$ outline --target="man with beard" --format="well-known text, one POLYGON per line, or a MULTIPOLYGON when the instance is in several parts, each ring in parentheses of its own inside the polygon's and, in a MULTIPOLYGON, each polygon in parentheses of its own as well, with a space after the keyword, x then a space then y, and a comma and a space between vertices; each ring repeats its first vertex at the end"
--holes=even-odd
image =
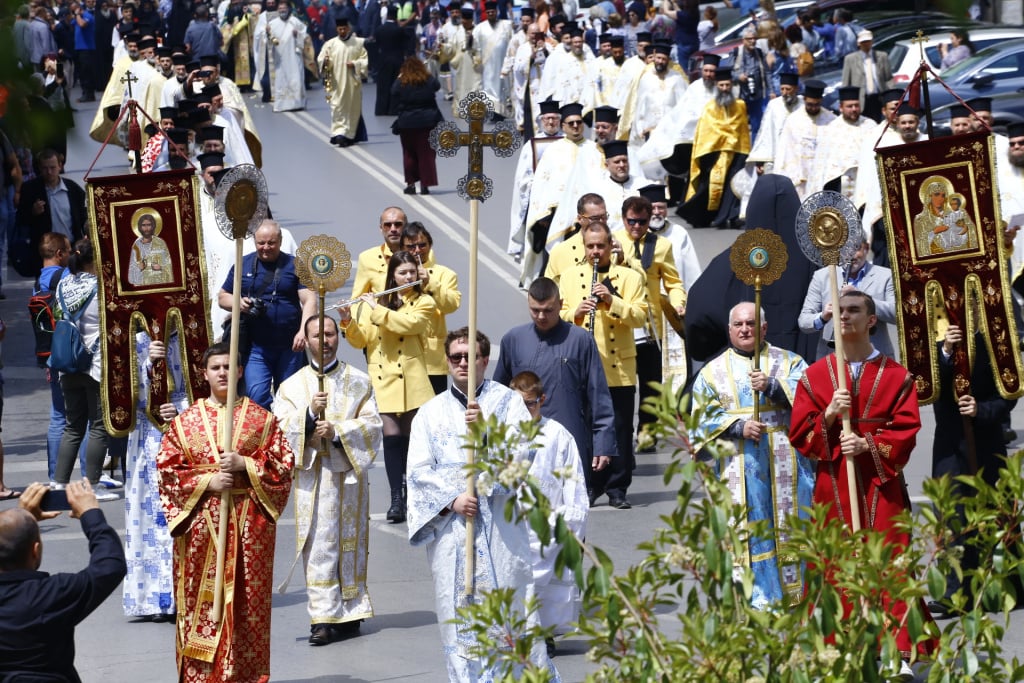
MULTIPOLYGON (((510 234, 507 253, 516 257, 517 261, 522 258, 526 214, 529 207, 535 169, 548 145, 531 142, 522 146, 516 168, 510 215, 510 234)), ((546 100, 540 103, 536 140, 549 140, 560 136, 561 130, 560 124, 561 120, 558 102, 551 100, 546 100)))
MULTIPOLYGON (((1010 262, 1011 277, 1018 279, 1024 266, 1024 238, 1020 229, 1024 222, 1024 123, 1012 123, 1007 128, 1007 149, 1004 156, 997 158, 997 168, 1001 214, 1009 226, 1005 236, 1014 242, 1010 262)), ((1020 300, 1019 283, 1015 281, 1015 300, 1020 300)))
POLYGON ((155 51, 156 57, 156 67, 159 74, 166 79, 170 79, 174 76, 173 59, 173 49, 169 46, 158 46, 155 51))
POLYGON ((654 54, 652 59, 653 69, 647 68, 640 78, 637 88, 637 104, 635 116, 630 134, 630 141, 639 144, 646 141, 654 127, 681 98, 687 86, 686 79, 677 71, 670 69, 670 59, 671 43, 656 43, 653 48, 654 54))
POLYGON ((852 198, 859 169, 858 165, 860 152, 865 144, 874 143, 871 135, 876 129, 871 119, 861 116, 858 87, 842 87, 838 89, 839 97, 840 116, 828 124, 822 132, 821 144, 822 152, 819 160, 817 178, 813 186, 841 193, 848 198, 852 198))
POLYGON ((540 98, 542 74, 543 69, 549 55, 549 48, 544 31, 537 24, 531 24, 528 42, 519 47, 513 61, 512 70, 513 85, 512 90, 516 124, 528 139, 537 129, 536 124, 527 129, 526 120, 536 121, 538 116, 544 116, 541 110, 544 101, 552 101, 540 98))
POLYGON ((304 79, 304 67, 302 51, 306 34, 305 25, 296 17, 292 15, 292 9, 288 0, 280 0, 277 4, 277 16, 268 21, 267 30, 270 44, 268 47, 272 78, 271 85, 274 112, 285 112, 305 109, 306 103, 304 79))
POLYGON ((858 169, 870 169, 858 174, 853 196, 853 203, 861 212, 866 231, 870 225, 873 254, 873 262, 880 265, 889 265, 889 257, 884 225, 881 220, 881 193, 876 168, 875 142, 881 140, 880 145, 899 144, 900 138, 896 130, 896 111, 904 91, 899 89, 890 89, 881 93, 880 97, 882 104, 882 120, 865 135, 859 155, 858 169))
POLYGON ((563 39, 563 50, 556 49, 546 62, 542 75, 540 95, 544 98, 550 97, 560 102, 574 102, 582 105, 584 114, 588 113, 595 107, 598 75, 596 61, 589 47, 585 44, 582 30, 576 26, 568 30, 568 43, 563 39))
POLYGON ((598 59, 598 85, 597 100, 600 105, 610 105, 614 98, 614 88, 626 59, 624 47, 625 43, 624 36, 612 34, 608 36, 609 54, 598 59))
POLYGON ((671 206, 676 205, 685 193, 687 179, 689 175, 693 138, 698 121, 708 102, 713 99, 715 92, 715 74, 721 58, 714 54, 704 54, 701 70, 701 79, 687 87, 681 98, 653 130, 648 140, 641 148, 637 156, 646 176, 656 180, 666 177, 671 206))
MULTIPOLYGON (((481 86, 481 77, 473 57, 473 9, 462 9, 461 14, 461 26, 449 39, 448 35, 439 36, 440 52, 440 60, 442 64, 449 64, 453 70, 454 90, 453 113, 458 114, 458 103, 471 92, 479 90, 481 86)), ((382 111, 375 112, 380 115, 382 111)))
POLYGON ((113 67, 112 72, 91 124, 89 134, 92 139, 101 143, 106 141, 120 112, 125 90, 125 83, 121 80, 132 66, 140 57, 138 42, 141 37, 137 34, 125 34, 123 40, 125 55, 116 61, 113 67))
POLYGON ((188 57, 183 48, 173 48, 171 57, 172 69, 172 76, 168 76, 161 92, 161 107, 176 107, 181 99, 185 99, 184 86, 188 75, 186 68, 188 57))
POLYGON ((362 79, 367 75, 368 58, 363 39, 353 36, 349 18, 340 15, 335 21, 337 36, 327 41, 322 47, 317 61, 320 71, 324 76, 331 108, 331 144, 345 147, 367 139, 365 127, 361 130, 362 79))
POLYGON ((950 126, 952 135, 961 135, 971 132, 971 112, 965 105, 956 104, 950 107, 950 126))
MULTIPOLYGON (((620 230, 624 227, 622 222, 621 207, 626 198, 638 196, 640 188, 650 184, 649 180, 641 175, 632 172, 628 152, 628 143, 620 140, 614 140, 601 145, 605 158, 605 171, 597 185, 608 206, 612 207, 606 222, 611 229, 620 230)), ((588 181, 582 187, 577 185, 577 190, 596 186, 588 181)), ((559 215, 556 211, 556 222, 559 215)))
POLYGON ((503 117, 507 109, 505 104, 508 88, 503 69, 505 58, 513 32, 511 21, 498 19, 498 3, 494 0, 486 0, 485 5, 485 20, 473 29, 474 62, 480 65, 482 90, 491 103, 495 117, 503 117))
POLYGON ((801 201, 811 194, 821 189, 813 184, 816 179, 815 167, 819 162, 818 157, 821 152, 821 141, 826 125, 835 119, 835 115, 821 107, 821 101, 826 84, 822 81, 812 80, 805 83, 803 109, 795 112, 787 118, 783 126, 777 148, 775 167, 775 172, 790 177, 801 201))
POLYGON ((679 215, 695 226, 738 227, 739 200, 729 187, 729 181, 743 166, 750 149, 750 127, 745 103, 733 95, 732 69, 725 67, 716 70, 716 93, 714 99, 707 104, 697 124, 692 151, 689 186, 685 202, 678 210, 679 215))
POLYGON ((772 172, 783 127, 790 114, 796 111, 803 103, 803 97, 799 94, 799 79, 796 73, 781 73, 780 78, 780 96, 771 100, 766 107, 760 128, 753 143, 750 154, 747 159, 747 165, 755 164, 765 172, 772 172))

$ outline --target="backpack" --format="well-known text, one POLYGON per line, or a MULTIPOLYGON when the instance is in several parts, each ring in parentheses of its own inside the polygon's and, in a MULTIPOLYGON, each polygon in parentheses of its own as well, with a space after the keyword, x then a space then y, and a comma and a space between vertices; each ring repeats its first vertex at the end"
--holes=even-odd
POLYGON ((29 298, 28 305, 29 314, 35 338, 35 351, 38 367, 46 367, 51 351, 51 347, 55 324, 55 317, 53 311, 53 304, 56 293, 56 289, 65 270, 61 268, 54 271, 49 283, 48 291, 42 293, 39 279, 37 276, 33 290, 34 294, 29 298))
POLYGON ((813 54, 809 50, 802 53, 797 57, 796 64, 796 71, 799 77, 803 77, 812 76, 814 73, 814 62, 815 62, 813 54))
POLYGON ((92 358, 99 345, 99 338, 92 349, 86 349, 78 325, 78 321, 97 292, 93 291, 74 315, 68 313, 62 297, 59 290, 56 295, 56 299, 61 311, 62 317, 56 320, 51 345, 50 356, 48 362, 49 369, 64 373, 83 373, 88 371, 92 364, 92 358))

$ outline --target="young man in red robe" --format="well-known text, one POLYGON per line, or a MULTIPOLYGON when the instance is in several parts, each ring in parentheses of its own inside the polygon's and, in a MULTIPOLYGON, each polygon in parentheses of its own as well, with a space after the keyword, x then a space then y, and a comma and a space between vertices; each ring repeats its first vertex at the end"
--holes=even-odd
POLYGON ((175 595, 177 610, 176 648, 180 683, 233 681, 255 683, 269 680, 271 596, 277 519, 286 506, 290 489, 294 455, 274 416, 244 396, 233 407, 234 428, 231 449, 220 448, 229 382, 238 382, 242 367, 231 377, 228 343, 224 342, 208 348, 202 360, 212 395, 200 400, 177 417, 166 431, 158 457, 161 496, 174 544, 175 595), (223 492, 229 493, 232 509, 228 522, 228 539, 225 555, 223 613, 219 622, 211 618, 216 565, 216 544, 223 492))
MULTIPOLYGON (((799 382, 794 399, 789 438, 794 447, 817 464, 813 504, 827 508, 827 517, 850 523, 851 507, 845 462, 847 455, 854 458, 858 482, 856 499, 863 527, 886 532, 887 542, 900 550, 910 543, 909 535, 894 529, 894 517, 911 506, 902 473, 913 450, 921 424, 915 386, 912 376, 904 367, 874 348, 869 337, 877 322, 873 298, 863 292, 851 290, 840 298, 839 332, 845 353, 847 390, 838 390, 836 356, 832 353, 811 365, 799 382), (842 415, 850 415, 852 432, 843 435, 842 415)), ((908 663, 913 645, 906 628, 901 625, 908 608, 905 603, 893 601, 888 609, 897 628, 896 639, 903 658, 900 680, 913 680, 913 673, 908 663)), ((934 644, 927 641, 916 646, 921 655, 930 652, 934 644)))

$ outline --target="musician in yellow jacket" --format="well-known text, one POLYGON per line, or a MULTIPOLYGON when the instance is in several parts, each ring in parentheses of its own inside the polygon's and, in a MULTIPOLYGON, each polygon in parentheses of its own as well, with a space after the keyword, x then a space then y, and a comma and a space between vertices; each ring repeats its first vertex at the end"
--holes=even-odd
POLYGON ((633 460, 633 414, 636 389, 636 349, 633 330, 642 327, 647 319, 646 295, 642 276, 630 268, 611 264, 611 234, 606 222, 594 220, 581 230, 588 263, 572 266, 561 275, 559 286, 562 299, 561 318, 583 327, 591 328, 601 357, 612 400, 618 457, 612 459, 610 467, 593 474, 591 503, 603 493, 607 493, 611 507, 627 509, 631 506, 625 495, 632 479, 633 460))
MULTIPOLYGON (((362 295, 356 304, 339 308, 341 325, 350 344, 356 349, 366 349, 367 367, 383 423, 383 446, 386 469, 391 490, 391 505, 387 514, 388 522, 397 523, 405 520, 405 494, 404 477, 411 423, 417 409, 434 395, 427 373, 426 354, 426 337, 435 303, 430 296, 422 293, 419 284, 379 298, 371 291, 362 295)), ((390 257, 386 281, 387 289, 415 282, 418 277, 418 260, 409 251, 398 251, 390 257)))

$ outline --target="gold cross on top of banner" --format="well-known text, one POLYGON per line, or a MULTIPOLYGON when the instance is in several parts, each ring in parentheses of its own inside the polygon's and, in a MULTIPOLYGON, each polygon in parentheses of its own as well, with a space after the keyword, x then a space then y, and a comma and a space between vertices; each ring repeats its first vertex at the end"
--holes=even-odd
POLYGON ((918 45, 920 53, 920 58, 923 63, 925 59, 924 54, 924 44, 929 40, 922 29, 918 29, 918 30, 913 38, 911 38, 911 42, 918 45))
POLYGON ((491 132, 484 132, 484 122, 493 115, 493 105, 483 91, 475 91, 468 94, 458 105, 458 116, 468 121, 470 130, 462 132, 454 122, 444 121, 437 125, 430 133, 430 144, 440 157, 453 157, 461 147, 469 147, 469 160, 468 173, 459 180, 457 188, 460 197, 464 199, 484 201, 492 195, 493 183, 483 172, 483 147, 490 146, 498 157, 509 158, 521 144, 522 139, 513 122, 507 120, 496 123, 491 132))

